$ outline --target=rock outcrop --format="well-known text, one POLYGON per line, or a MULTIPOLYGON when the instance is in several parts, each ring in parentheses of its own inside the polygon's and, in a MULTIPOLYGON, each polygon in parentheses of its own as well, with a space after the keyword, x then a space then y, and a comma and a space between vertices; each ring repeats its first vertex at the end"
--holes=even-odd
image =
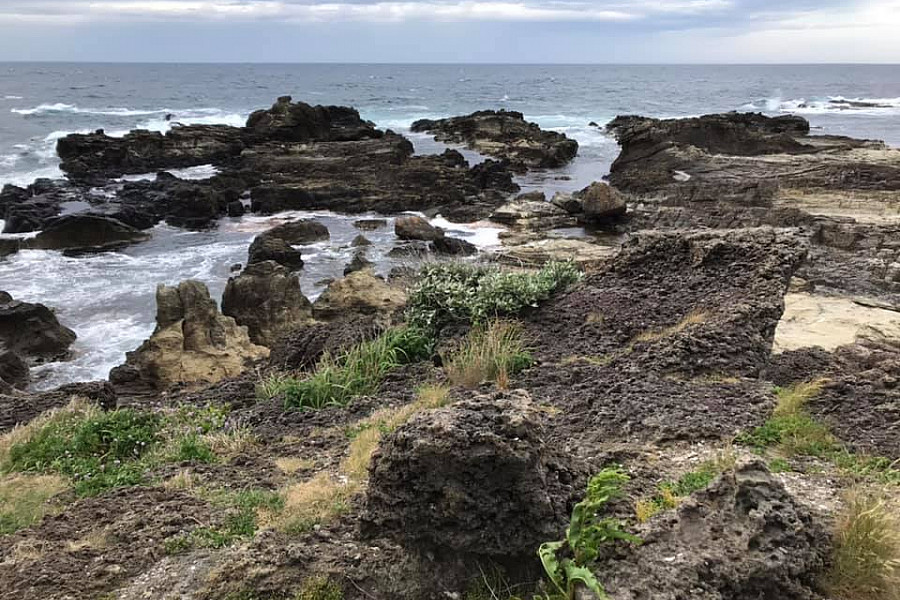
POLYGON ((576 222, 575 218, 570 215, 568 211, 553 203, 548 202, 543 192, 531 192, 520 196, 500 207, 491 214, 490 219, 494 221, 518 228, 532 230, 542 230, 573 226, 576 222))
POLYGON ((226 316, 233 317, 238 324, 247 328, 251 341, 261 346, 272 347, 278 338, 312 318, 312 305, 302 293, 298 277, 291 274, 290 270, 272 261, 265 261, 248 265, 238 276, 229 279, 225 289, 222 301, 222 313, 226 316))
POLYGON ((300 252, 283 239, 264 233, 256 237, 251 244, 248 253, 248 265, 269 261, 273 261, 293 271, 302 268, 303 262, 300 252))
POLYGON ((142 241, 146 241, 150 236, 116 219, 96 214, 80 213, 60 217, 49 222, 39 234, 23 243, 23 247, 31 249, 62 250, 68 253, 91 253, 111 250, 142 241))
POLYGON ((157 305, 156 330, 137 350, 127 353, 125 364, 115 368, 110 374, 110 381, 118 387, 138 389, 142 388, 163 389, 175 384, 214 383, 224 378, 239 375, 248 363, 268 357, 268 349, 252 343, 245 327, 238 326, 233 318, 222 316, 204 284, 191 280, 182 282, 176 287, 158 286, 156 295, 157 305))
POLYGON ((376 276, 370 269, 354 272, 331 283, 313 304, 314 315, 317 319, 328 320, 345 317, 352 314, 389 316, 404 306, 406 302, 406 294, 401 290, 390 286, 382 279, 376 276))
POLYGON ((620 556, 600 561, 596 569, 611 596, 623 600, 650 598, 661 600, 693 599, 698 600, 754 600, 760 598, 813 600, 820 597, 820 580, 830 559, 831 535, 805 508, 800 505, 768 471, 762 462, 753 462, 739 467, 681 505, 675 513, 654 519, 639 532, 644 544, 620 550, 620 556))
POLYGON ((462 143, 483 154, 509 160, 513 167, 521 171, 531 168, 555 168, 563 166, 574 158, 578 149, 578 143, 560 133, 542 130, 537 124, 527 122, 521 112, 485 110, 473 113, 469 115, 436 120, 420 120, 413 123, 411 129, 415 132, 426 132, 434 134, 436 140, 453 143, 462 143))
POLYGON ((300 219, 283 223, 265 232, 266 235, 273 237, 282 239, 292 245, 298 245, 307 244, 329 239, 330 234, 326 226, 312 219, 300 219))
POLYGON ((395 222, 395 233, 397 237, 403 240, 409 240, 432 241, 444 237, 444 231, 440 228, 431 225, 426 219, 416 216, 407 216, 403 217, 398 217, 395 222))
POLYGON ((42 304, 24 302, 15 300, 7 292, 0 292, 0 342, 6 350, 17 354, 27 361, 34 363, 64 359, 69 352, 69 348, 76 338, 75 332, 60 324, 53 312, 42 304))
POLYGON ((390 537, 404 544, 424 551, 442 549, 458 553, 488 556, 532 556, 541 543, 561 536, 569 519, 572 501, 580 491, 581 478, 568 459, 554 448, 545 445, 541 411, 525 397, 511 396, 467 401, 419 415, 385 439, 372 463, 366 502, 366 525, 372 534, 390 537))
POLYGON ((290 142, 327 141, 357 141, 362 139, 382 137, 383 133, 375 128, 371 122, 363 121, 355 109, 337 106, 312 106, 302 102, 293 102, 290 96, 279 97, 271 109, 255 111, 251 114, 247 122, 247 130, 255 137, 259 139, 290 142))

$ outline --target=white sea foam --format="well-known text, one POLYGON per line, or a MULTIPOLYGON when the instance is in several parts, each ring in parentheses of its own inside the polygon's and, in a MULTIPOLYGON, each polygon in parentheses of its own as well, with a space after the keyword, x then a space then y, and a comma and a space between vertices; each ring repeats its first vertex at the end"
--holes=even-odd
POLYGON ((10 100, 20 100, 24 98, 22 96, 12 95, 7 95, 3 97, 5 98, 3 99, 10 100))
POLYGON ((805 115, 836 114, 880 116, 895 116, 900 114, 900 98, 849 98, 842 96, 829 96, 822 98, 815 98, 809 99, 803 98, 783 100, 780 96, 756 101, 741 106, 742 110, 764 110, 768 112, 776 112, 805 115))
POLYGON ((44 103, 35 107, 29 108, 13 108, 10 112, 25 116, 38 115, 50 113, 65 113, 123 117, 140 116, 165 115, 169 114, 178 115, 179 113, 202 114, 213 116, 222 113, 220 109, 212 108, 172 109, 168 108, 150 109, 135 109, 120 107, 107 107, 103 108, 81 107, 72 104, 60 103, 44 103))

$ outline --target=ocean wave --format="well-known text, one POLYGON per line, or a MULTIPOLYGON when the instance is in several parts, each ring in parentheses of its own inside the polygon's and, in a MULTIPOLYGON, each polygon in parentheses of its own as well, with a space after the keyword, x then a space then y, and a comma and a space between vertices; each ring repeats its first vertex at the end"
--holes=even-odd
POLYGON ((55 113, 64 113, 119 117, 165 115, 171 114, 175 117, 188 118, 214 117, 223 113, 222 109, 206 107, 185 109, 160 108, 156 109, 137 109, 118 107, 95 108, 91 107, 80 107, 76 105, 63 103, 44 103, 35 107, 29 108, 12 108, 11 112, 19 115, 28 116, 55 113))
POLYGON ((9 100, 22 100, 23 98, 22 96, 12 95, 6 95, 5 94, 4 99, 9 100))
POLYGON ((828 97, 808 99, 804 98, 786 100, 777 97, 759 100, 743 105, 741 110, 759 110, 795 114, 826 114, 895 115, 900 114, 900 98, 867 98, 863 97, 849 98, 842 96, 826 96, 828 97))

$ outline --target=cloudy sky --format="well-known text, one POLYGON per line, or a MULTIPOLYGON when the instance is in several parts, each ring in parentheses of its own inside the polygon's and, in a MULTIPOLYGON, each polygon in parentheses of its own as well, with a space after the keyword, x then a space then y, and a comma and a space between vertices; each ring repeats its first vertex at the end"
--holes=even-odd
POLYGON ((503 0, 482 2, 461 0, 392 1, 361 0, 0 0, 0 60, 180 61, 261 62, 600 62, 900 62, 900 0, 503 0))

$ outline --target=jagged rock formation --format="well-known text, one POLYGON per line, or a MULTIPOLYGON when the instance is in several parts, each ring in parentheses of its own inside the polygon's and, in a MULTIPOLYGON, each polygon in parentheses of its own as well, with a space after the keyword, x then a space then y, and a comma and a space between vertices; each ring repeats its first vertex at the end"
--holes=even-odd
POLYGON ((265 261, 251 264, 239 275, 228 280, 222 300, 222 314, 233 317, 238 324, 247 328, 251 341, 262 346, 271 347, 279 337, 312 318, 312 305, 301 291, 299 279, 286 268, 272 261, 265 261))
POLYGON ((646 598, 669 600, 688 598, 699 600, 755 600, 759 598, 813 600, 821 597, 819 580, 829 559, 830 535, 818 520, 792 498, 761 462, 752 462, 724 475, 708 489, 687 500, 675 513, 654 519, 640 532, 644 544, 619 550, 619 555, 599 562, 596 569, 612 597, 623 600, 646 598))
POLYGON ((159 390, 178 383, 214 383, 224 378, 239 375, 247 363, 268 357, 268 349, 252 343, 245 327, 238 326, 233 318, 221 315, 205 284, 190 280, 182 282, 176 287, 161 285, 157 288, 157 325, 153 334, 136 350, 128 353, 125 364, 115 368, 110 374, 110 381, 117 386, 128 388, 152 387, 159 390))
POLYGON ((150 236, 116 219, 96 214, 83 213, 63 216, 50 221, 38 235, 23 242, 22 247, 32 249, 63 250, 69 253, 85 253, 100 252, 120 248, 127 245, 147 240, 150 236))
POLYGON ((443 549, 461 553, 494 556, 532 555, 541 543, 559 537, 568 521, 572 499, 579 491, 580 476, 564 455, 544 443, 541 411, 524 396, 514 396, 466 401, 421 415, 389 436, 382 444, 380 453, 372 463, 366 502, 366 521, 372 534, 391 537, 412 547, 424 550, 443 549))
POLYGON ((314 315, 317 319, 328 320, 345 317, 352 314, 389 316, 406 304, 406 294, 401 290, 390 286, 382 279, 376 276, 370 269, 354 272, 331 283, 313 304, 314 315))
POLYGON ((554 168, 563 166, 574 158, 578 149, 578 143, 557 132, 544 131, 537 124, 526 122, 521 112, 485 110, 468 115, 436 120, 425 119, 414 122, 411 128, 412 132, 426 132, 434 134, 436 140, 453 143, 462 143, 483 154, 508 160, 515 169, 522 171, 532 168, 554 168))
POLYGON ((0 344, 10 351, 33 363, 47 361, 59 360, 65 358, 71 345, 76 339, 75 332, 59 323, 53 312, 42 304, 29 303, 15 300, 6 292, 0 292, 0 344))
POLYGON ((294 248, 285 240, 265 232, 254 239, 250 246, 248 254, 248 265, 269 261, 273 261, 293 271, 302 268, 303 262, 300 251, 294 248))

